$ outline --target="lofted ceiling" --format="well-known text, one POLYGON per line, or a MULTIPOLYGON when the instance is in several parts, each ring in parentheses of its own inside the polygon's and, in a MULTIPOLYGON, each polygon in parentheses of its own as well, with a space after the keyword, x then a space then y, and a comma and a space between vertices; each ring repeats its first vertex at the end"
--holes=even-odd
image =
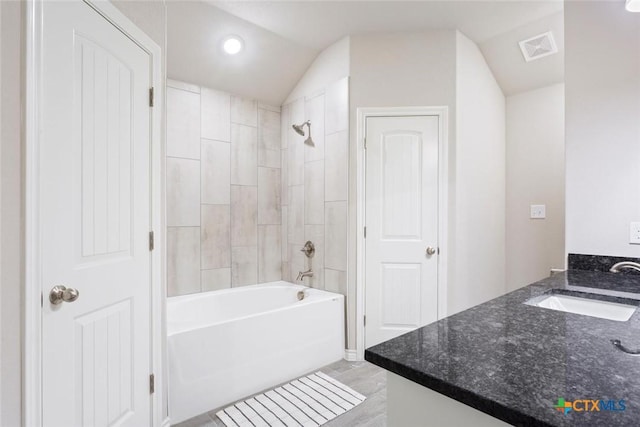
POLYGON ((564 78, 564 14, 560 12, 534 21, 494 37, 479 44, 481 50, 496 79, 506 96, 563 82, 564 78), (518 42, 549 31, 552 33, 558 49, 558 53, 529 62, 525 61, 520 50, 518 42))
POLYGON ((185 1, 169 1, 167 5, 167 74, 169 78, 229 92, 230 93, 258 100, 269 105, 280 106, 286 97, 317 55, 320 50, 300 45, 295 41, 274 33, 203 2, 185 1), (235 56, 226 55, 221 48, 222 40, 229 35, 238 35, 244 40, 245 48, 243 52, 235 56))
POLYGON ((494 1, 389 1, 367 0, 337 1, 298 0, 294 1, 266 0, 255 1, 223 0, 206 0, 206 2, 168 1, 168 55, 167 72, 169 77, 219 89, 278 105, 285 99, 320 51, 347 35, 439 29, 457 29, 477 43, 506 95, 563 80, 562 20, 563 0, 539 1, 498 0, 494 1), (520 53, 517 42, 552 29, 561 49, 559 54, 526 63, 520 53), (246 51, 236 57, 229 57, 219 50, 219 41, 229 34, 237 34, 245 40, 246 51))
POLYGON ((345 36, 368 33, 414 31, 433 29, 457 29, 477 43, 481 42, 530 22, 563 10, 563 0, 538 0, 528 1, 510 0, 482 1, 478 0, 466 1, 447 0, 443 1, 390 1, 368 0, 334 1, 300 0, 293 1, 265 0, 206 0, 221 9, 305 46, 322 49, 345 36))

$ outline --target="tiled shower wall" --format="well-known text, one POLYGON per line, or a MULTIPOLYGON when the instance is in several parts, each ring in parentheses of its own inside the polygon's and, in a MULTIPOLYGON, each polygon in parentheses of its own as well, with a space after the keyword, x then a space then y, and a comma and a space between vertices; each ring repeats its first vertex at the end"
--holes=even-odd
POLYGON ((167 94, 167 149, 166 154, 168 295, 172 296, 280 280, 282 268, 281 247, 281 125, 280 108, 268 106, 219 91, 174 81, 168 81, 167 94))
POLYGON ((305 284, 347 295, 347 220, 348 198, 348 145, 349 141, 348 124, 349 120, 348 111, 349 81, 347 77, 319 92, 282 106, 282 225, 282 242, 283 280, 294 281, 299 271, 309 269, 309 262, 300 250, 308 239, 315 244, 316 252, 311 261, 314 274, 312 280, 304 279, 305 284), (311 135, 315 143, 315 147, 304 145, 304 138, 293 131, 291 124, 300 124, 307 120, 311 120, 311 135))

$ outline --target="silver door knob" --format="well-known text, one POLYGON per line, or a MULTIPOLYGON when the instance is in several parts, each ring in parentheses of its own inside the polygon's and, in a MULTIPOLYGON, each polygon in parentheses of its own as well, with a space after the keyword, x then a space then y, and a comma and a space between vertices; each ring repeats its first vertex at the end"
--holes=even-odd
POLYGON ((57 305, 63 302, 74 302, 79 296, 79 291, 73 288, 68 288, 62 285, 54 286, 50 292, 49 299, 52 304, 57 305))
POLYGON ((426 249, 426 253, 429 257, 430 256, 434 255, 437 251, 437 249, 432 247, 427 247, 426 249))

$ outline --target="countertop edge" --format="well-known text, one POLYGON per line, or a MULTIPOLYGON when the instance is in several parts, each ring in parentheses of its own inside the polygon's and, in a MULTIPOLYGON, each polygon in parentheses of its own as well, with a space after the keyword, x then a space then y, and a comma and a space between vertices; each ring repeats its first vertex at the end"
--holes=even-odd
POLYGON ((513 425, 554 427, 553 425, 526 414, 460 387, 451 384, 447 382, 393 361, 389 359, 365 350, 365 360, 387 370, 408 380, 423 386, 466 405, 493 417, 513 425))

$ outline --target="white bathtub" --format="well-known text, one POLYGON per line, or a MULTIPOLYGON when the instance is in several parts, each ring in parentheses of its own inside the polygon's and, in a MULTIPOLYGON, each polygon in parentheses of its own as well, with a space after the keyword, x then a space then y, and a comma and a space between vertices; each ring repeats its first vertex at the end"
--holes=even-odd
POLYGON ((223 406, 334 362, 342 358, 344 351, 344 296, 285 282, 270 283, 170 298, 167 305, 169 365, 169 414, 172 424, 223 406), (304 289, 306 296, 299 302, 296 293, 304 289))

